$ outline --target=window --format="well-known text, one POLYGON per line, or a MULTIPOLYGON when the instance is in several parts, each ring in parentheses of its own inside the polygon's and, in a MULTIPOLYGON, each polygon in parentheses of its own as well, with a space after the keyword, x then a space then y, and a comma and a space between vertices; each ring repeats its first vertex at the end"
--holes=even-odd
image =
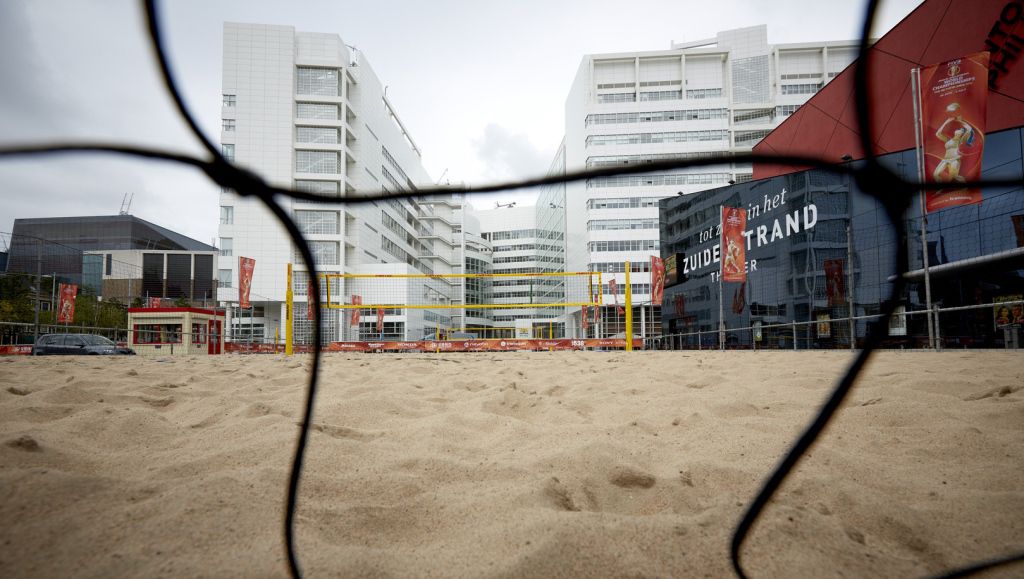
POLYGON ((340 116, 339 106, 334 104, 305 103, 299 102, 296 108, 296 117, 302 119, 338 120, 340 116))
POLYGON ((799 107, 799 105, 782 105, 776 107, 776 116, 784 117, 793 114, 799 107))
POLYGON ((295 188, 300 191, 313 193, 326 194, 335 194, 339 193, 339 181, 304 180, 295 180, 295 188))
POLYGON ((233 224, 233 206, 220 206, 220 224, 224 225, 228 225, 233 224))
POLYGON ((593 252, 632 251, 648 251, 657 249, 658 240, 617 240, 615 241, 596 241, 588 243, 588 251, 593 252))
POLYGON ((297 210, 295 213, 295 221, 302 233, 307 234, 328 234, 335 235, 339 234, 339 212, 335 211, 321 211, 297 210))
POLYGON ((233 256, 233 238, 220 238, 220 256, 233 256))
POLYGON ((296 141, 300 143, 316 143, 337 144, 340 140, 340 132, 338 128, 310 127, 300 126, 296 128, 296 141))
POLYGON ((338 79, 339 81, 338 69, 303 67, 299 67, 297 70, 296 83, 297 81, 296 93, 302 95, 336 96, 340 96, 338 79))
POLYGON ((235 119, 222 119, 222 130, 226 132, 231 132, 235 131, 236 125, 235 119))
POLYGON ((627 208, 650 207, 657 207, 660 198, 656 197, 630 197, 628 198, 616 198, 588 199, 587 204, 587 209, 612 209, 627 208))
POLYGON ((702 89, 686 90, 686 99, 697 99, 718 98, 723 96, 723 92, 721 88, 714 88, 710 89, 702 89))
POLYGON ((340 157, 338 152, 328 151, 308 151, 300 150, 296 152, 295 171, 301 173, 330 174, 339 174, 340 157))
POLYGON ((731 173, 688 173, 686 174, 625 175, 623 176, 591 178, 587 183, 587 188, 626 187, 702 184, 725 183, 730 179, 731 173))
POLYGON ((597 95, 597 103, 635 102, 636 93, 632 92, 626 93, 619 93, 601 94, 597 95))
POLYGON ((678 100, 682 98, 682 90, 673 90, 671 91, 662 91, 640 92, 640 101, 650 101, 673 100, 678 100))
POLYGON ((133 329, 134 331, 134 344, 178 344, 182 343, 182 324, 135 324, 133 329))
POLYGON ((193 323, 192 326, 191 340, 193 344, 207 344, 207 328, 206 324, 198 323, 193 323))
POLYGON ((222 153, 225 158, 229 161, 233 162, 235 159, 235 144, 222 144, 222 153))
POLYGON ((594 220, 588 221, 587 229, 592 231, 613 230, 658 229, 658 219, 612 219, 608 220, 594 220))
MULTIPOLYGON (((332 265, 339 265, 339 246, 338 242, 326 241, 307 241, 315 262, 317 266, 332 265)), ((295 261, 302 261, 301 254, 296 247, 294 250, 294 257, 295 261)))
POLYGON ((728 140, 728 130, 705 130, 703 131, 685 131, 654 133, 641 133, 614 135, 592 135, 586 138, 586 147, 597 146, 660 143, 672 143, 728 140))
POLYGON ((224 107, 236 107, 236 95, 232 94, 223 94, 223 98, 222 105, 224 107))
POLYGON ((814 94, 822 89, 823 83, 815 83, 813 84, 804 84, 782 85, 782 95, 799 94, 814 94))

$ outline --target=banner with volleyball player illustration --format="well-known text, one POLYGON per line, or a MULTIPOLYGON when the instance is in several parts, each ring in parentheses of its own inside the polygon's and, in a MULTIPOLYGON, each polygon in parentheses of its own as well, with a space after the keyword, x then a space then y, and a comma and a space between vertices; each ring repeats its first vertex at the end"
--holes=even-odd
POLYGON ((62 323, 72 323, 75 309, 75 301, 77 294, 78 286, 75 284, 67 284, 61 283, 59 286, 59 297, 57 322, 62 323))
POLYGON ((655 256, 651 256, 652 303, 660 305, 663 299, 665 280, 665 262, 659 257, 655 256))
POLYGON ((377 334, 383 334, 384 328, 385 308, 377 308, 376 328, 377 334))
POLYGON ((250 300, 250 293, 252 278, 256 259, 244 257, 239 257, 239 307, 243 309, 251 307, 250 300))
POLYGON ((741 208, 722 207, 721 247, 722 251, 721 270, 722 280, 729 282, 741 282, 746 281, 745 259, 745 244, 744 231, 746 227, 746 210, 741 208))
POLYGON ((317 282, 314 280, 310 280, 307 284, 307 320, 315 320, 315 298, 314 293, 317 288, 317 282))
MULTIPOLYGON (((924 161, 924 181, 931 183, 960 183, 980 180, 987 106, 989 52, 979 52, 920 69, 920 100, 921 122, 919 129, 924 161)), ((930 213, 948 207, 980 203, 982 199, 981 190, 976 188, 960 188, 926 192, 926 211, 930 213)))
POLYGON ((842 305, 846 299, 844 269, 845 259, 826 259, 823 264, 825 273, 826 291, 829 306, 832 307, 842 305))
POLYGON ((609 279, 609 288, 611 293, 613 297, 613 302, 615 305, 619 315, 624 315, 625 311, 623 307, 619 306, 618 302, 618 298, 617 283, 615 279, 609 279))
MULTIPOLYGON (((351 326, 358 326, 360 321, 360 308, 353 308, 351 315, 351 326)), ((353 294, 351 297, 351 305, 362 305, 362 299, 360 295, 353 294)))

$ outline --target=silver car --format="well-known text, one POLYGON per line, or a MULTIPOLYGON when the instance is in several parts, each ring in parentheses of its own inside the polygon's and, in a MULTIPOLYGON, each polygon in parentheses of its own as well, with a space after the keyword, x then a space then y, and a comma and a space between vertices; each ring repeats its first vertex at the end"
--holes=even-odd
POLYGON ((116 343, 105 337, 91 334, 48 334, 39 337, 33 347, 32 355, 131 355, 135 352, 129 348, 119 347, 116 343))

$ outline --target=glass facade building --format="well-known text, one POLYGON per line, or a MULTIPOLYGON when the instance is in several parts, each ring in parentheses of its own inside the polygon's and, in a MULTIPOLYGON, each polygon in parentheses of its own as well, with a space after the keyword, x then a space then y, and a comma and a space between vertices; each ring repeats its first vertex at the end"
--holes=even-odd
MULTIPOLYGON (((905 244, 909 252, 908 284, 888 329, 887 347, 929 347, 929 335, 921 227, 921 207, 916 193, 904 217, 907 235, 900 239, 879 201, 850 176, 815 169, 739 184, 691 196, 666 199, 660 202, 661 256, 676 261, 668 275, 663 303, 663 347, 719 347, 720 298, 724 312, 726 348, 846 348, 860 345, 887 300, 896 274, 896 244, 905 244), (747 209, 746 283, 719 283, 718 227, 721 206, 747 209)), ((1020 186, 984 188, 982 203, 948 208, 928 215, 926 235, 932 305, 939 311, 937 328, 933 330, 940 347, 1005 347, 1020 339, 1021 301, 1024 297, 1024 197, 1020 186)), ((983 179, 1024 180, 1021 128, 988 134, 983 159, 983 179)), ((914 149, 881 156, 881 163, 907 181, 916 181, 917 165, 914 149)))

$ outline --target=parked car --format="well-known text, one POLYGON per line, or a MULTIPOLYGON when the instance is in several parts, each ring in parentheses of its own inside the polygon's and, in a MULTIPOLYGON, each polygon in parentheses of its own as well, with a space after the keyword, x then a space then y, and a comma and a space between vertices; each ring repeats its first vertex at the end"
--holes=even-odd
POLYGON ((39 337, 33 347, 32 355, 132 355, 136 353, 130 348, 119 347, 116 343, 105 337, 91 334, 48 334, 39 337))

